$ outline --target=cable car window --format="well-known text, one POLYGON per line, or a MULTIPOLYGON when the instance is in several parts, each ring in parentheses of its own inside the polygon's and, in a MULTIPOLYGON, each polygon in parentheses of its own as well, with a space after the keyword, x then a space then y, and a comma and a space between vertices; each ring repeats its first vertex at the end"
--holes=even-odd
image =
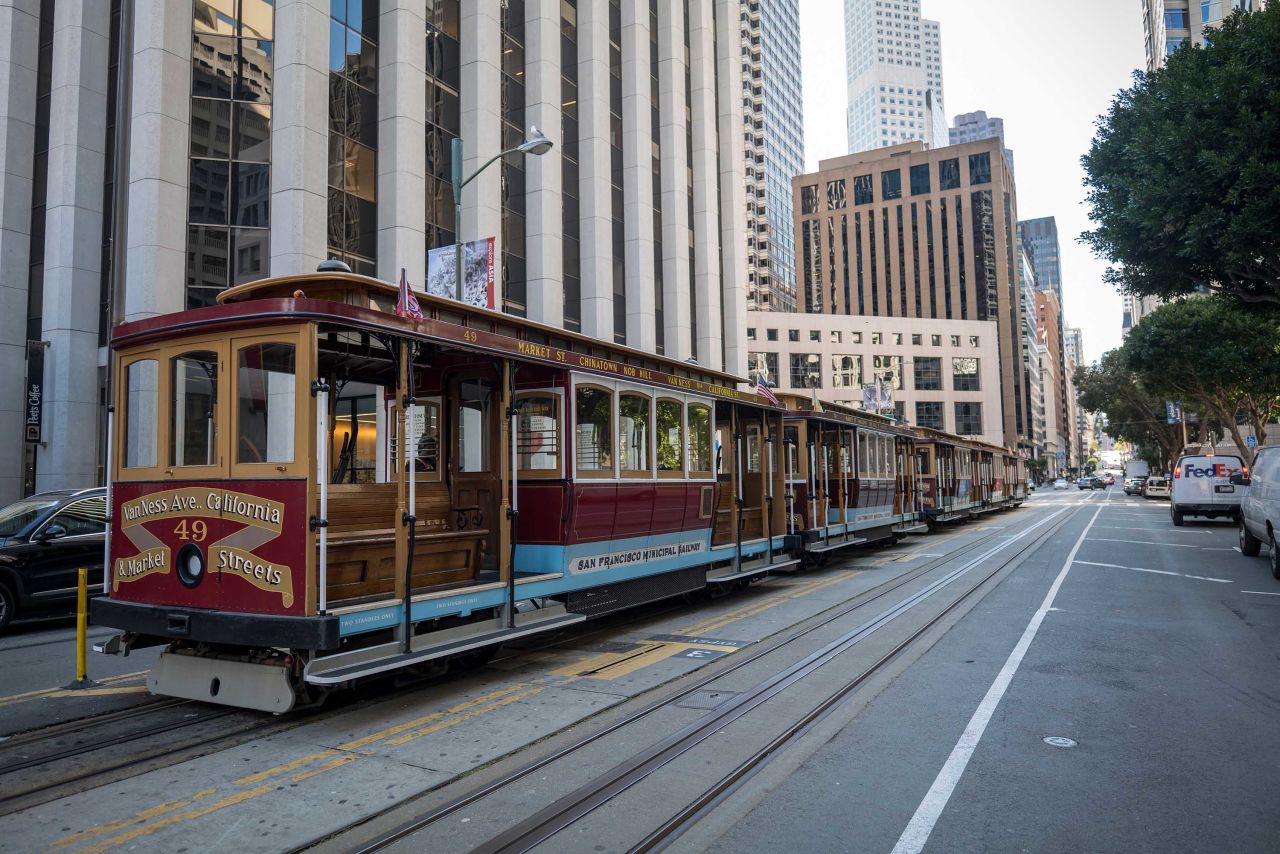
MULTIPOLYGON (((330 482, 336 484, 353 484, 374 483, 376 479, 377 457, 377 408, 384 395, 382 386, 364 382, 339 380, 333 384, 337 395, 333 402, 333 420, 330 436, 329 460, 331 465, 330 482)), ((424 416, 422 408, 415 405, 412 420, 411 435, 418 436, 417 448, 421 451, 425 434, 421 427, 424 416)), ((423 463, 419 457, 416 470, 423 471, 423 463)))
POLYGON ((646 396, 634 393, 621 393, 619 397, 619 450, 624 475, 638 476, 651 474, 651 467, 649 459, 650 441, 649 425, 650 421, 650 399, 646 396))
POLYGON ((216 431, 217 353, 209 351, 185 353, 171 359, 171 379, 174 399, 170 410, 169 464, 173 466, 207 466, 216 464, 216 431))
POLYGON ((656 458, 659 471, 683 473, 682 453, 683 406, 680 401, 669 399, 658 399, 656 406, 656 433, 657 443, 656 458))
POLYGON ((847 478, 851 476, 853 472, 853 468, 852 431, 841 431, 841 439, 839 447, 840 459, 840 468, 843 477, 847 478))
POLYGON ((710 476, 713 468, 711 433, 712 435, 711 407, 704 404, 691 403, 687 408, 688 426, 688 465, 690 476, 710 476))
POLYGON ((295 409, 295 348, 292 344, 267 343, 253 345, 240 349, 238 356, 238 378, 237 463, 288 463, 294 461, 295 409))
POLYGON ((458 472, 483 472, 489 470, 489 416, 493 393, 491 385, 487 381, 474 380, 459 382, 458 442, 458 472))
POLYGON ((857 438, 857 466, 858 474, 862 477, 868 477, 869 473, 868 437, 866 433, 859 431, 857 438))
POLYGON ((521 396, 517 401, 518 417, 517 457, 520 471, 539 472, 558 472, 560 467, 559 446, 559 402, 556 396, 549 394, 521 396))
POLYGON ((575 393, 574 436, 576 451, 576 465, 579 472, 598 477, 613 472, 612 433, 612 393, 605 389, 593 386, 579 386, 575 393))
POLYGON ((157 465, 158 361, 151 359, 142 359, 129 364, 126 374, 125 419, 124 432, 124 467, 153 467, 157 465))
POLYGON ((916 453, 918 470, 921 475, 926 475, 931 474, 929 462, 930 462, 930 456, 926 450, 921 449, 916 453))
POLYGON ((799 427, 784 427, 784 444, 787 456, 787 476, 794 478, 799 477, 799 456, 798 452, 799 440, 799 427))
MULTIPOLYGON (((439 470, 440 415, 441 409, 439 402, 428 401, 424 403, 412 405, 410 412, 410 437, 411 445, 414 449, 414 469, 417 474, 425 476, 419 480, 436 480, 439 470)), ((398 427, 398 423, 393 425, 393 429, 398 427)))
POLYGON ((761 451, 760 428, 756 425, 748 425, 746 429, 746 469, 748 473, 759 473, 761 469, 761 451))

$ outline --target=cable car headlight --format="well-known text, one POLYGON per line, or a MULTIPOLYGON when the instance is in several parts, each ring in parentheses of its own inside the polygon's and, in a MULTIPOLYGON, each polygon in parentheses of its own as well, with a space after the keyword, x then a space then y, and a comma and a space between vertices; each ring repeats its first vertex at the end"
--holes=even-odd
POLYGON ((177 574, 181 583, 188 588, 195 588, 205 576, 205 558, 199 547, 193 543, 188 543, 182 547, 177 556, 177 574))

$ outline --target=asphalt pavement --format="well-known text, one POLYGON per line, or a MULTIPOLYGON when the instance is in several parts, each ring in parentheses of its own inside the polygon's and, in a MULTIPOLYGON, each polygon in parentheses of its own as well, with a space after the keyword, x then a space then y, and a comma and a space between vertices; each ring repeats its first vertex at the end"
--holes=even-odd
MULTIPOLYGON (((1126 497, 1113 489, 1076 509, 1073 521, 1054 535, 852 719, 783 779, 762 780, 738 799, 755 803, 744 815, 722 815, 712 851, 727 852, 804 849, 850 851, 1061 851, 1275 851, 1280 849, 1280 815, 1274 806, 1280 777, 1280 590, 1262 558, 1244 558, 1235 548, 1236 528, 1228 522, 1192 522, 1174 529, 1166 503, 1126 497)), ((1074 492, 1038 494, 1031 505, 1079 501, 1074 492)))

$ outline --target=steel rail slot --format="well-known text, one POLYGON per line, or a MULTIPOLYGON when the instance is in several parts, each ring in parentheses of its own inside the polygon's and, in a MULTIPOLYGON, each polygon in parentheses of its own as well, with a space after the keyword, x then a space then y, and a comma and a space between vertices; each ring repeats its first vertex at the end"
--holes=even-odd
MULTIPOLYGON (((478 789, 462 796, 353 849, 353 854, 371 854, 409 836, 539 770, 661 709, 676 703, 712 683, 826 626, 916 580, 941 566, 976 550, 1003 533, 1002 528, 983 535, 947 554, 919 566, 898 578, 888 580, 832 607, 841 610, 781 641, 761 649, 730 666, 696 680, 673 696, 659 700, 601 730, 478 789)), ((326 836, 331 838, 374 820, 378 814, 355 822, 326 836)), ((1054 517, 1050 516, 1036 522, 1023 532, 1028 533, 1054 517)), ((316 843, 312 842, 294 851, 300 851, 316 843)), ((809 619, 824 616, 820 613, 809 619)))
MULTIPOLYGON (((677 757, 890 623, 1000 551, 1066 512, 1064 508, 1030 526, 1012 539, 969 561, 787 668, 755 686, 731 698, 701 719, 686 726, 534 814, 529 818, 474 849, 475 854, 492 854, 527 851, 545 841, 677 757)), ((1002 564, 1001 568, 1019 556, 1019 551, 1002 564)))
POLYGON ((123 709, 88 715, 59 723, 44 728, 18 733, 0 743, 0 753, 6 752, 18 746, 35 743, 53 738, 71 735, 103 724, 122 720, 171 707, 191 703, 195 701, 178 698, 160 698, 153 701, 143 703, 123 709))

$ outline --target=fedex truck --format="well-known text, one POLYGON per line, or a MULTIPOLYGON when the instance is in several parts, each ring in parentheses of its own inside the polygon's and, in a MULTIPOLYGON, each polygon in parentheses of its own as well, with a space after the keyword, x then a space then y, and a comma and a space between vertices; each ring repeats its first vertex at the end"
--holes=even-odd
POLYGON ((1174 526, 1181 526, 1185 516, 1197 516, 1213 518, 1224 517, 1239 520, 1242 494, 1249 487, 1231 484, 1230 477, 1235 474, 1248 472, 1239 456, 1210 454, 1180 457, 1174 469, 1171 497, 1171 515, 1174 526))

